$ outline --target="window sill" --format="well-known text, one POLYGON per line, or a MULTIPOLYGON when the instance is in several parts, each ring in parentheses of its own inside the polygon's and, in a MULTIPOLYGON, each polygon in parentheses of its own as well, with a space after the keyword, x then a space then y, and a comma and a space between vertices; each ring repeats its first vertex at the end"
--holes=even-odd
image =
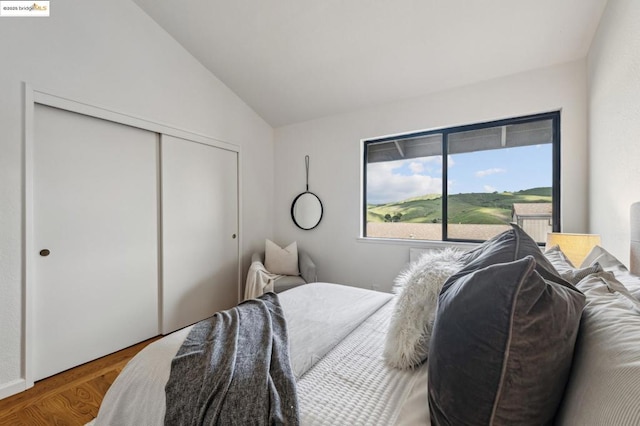
POLYGON ((481 243, 474 243, 450 241, 420 240, 383 238, 365 237, 357 237, 356 242, 363 243, 383 244, 401 246, 407 246, 423 248, 429 248, 440 249, 448 247, 453 247, 468 250, 476 247, 481 243))

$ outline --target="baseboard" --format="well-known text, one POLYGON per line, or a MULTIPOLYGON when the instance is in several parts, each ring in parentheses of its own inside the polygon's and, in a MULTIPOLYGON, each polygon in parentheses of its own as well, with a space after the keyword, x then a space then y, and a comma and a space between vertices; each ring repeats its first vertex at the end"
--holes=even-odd
POLYGON ((27 389, 27 382, 23 379, 19 379, 0 385, 0 399, 8 397, 23 391, 27 389))

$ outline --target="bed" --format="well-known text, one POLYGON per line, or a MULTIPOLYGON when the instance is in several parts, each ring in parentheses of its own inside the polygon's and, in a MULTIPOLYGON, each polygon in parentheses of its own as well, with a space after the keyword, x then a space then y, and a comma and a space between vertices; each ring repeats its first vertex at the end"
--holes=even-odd
MULTIPOLYGON (((329 283, 311 283, 279 294, 278 301, 286 320, 288 359, 295 387, 297 409, 296 420, 281 423, 309 425, 537 424, 587 425, 594 424, 640 425, 640 279, 602 247, 596 247, 581 266, 572 266, 557 248, 545 254, 516 225, 512 229, 468 252, 444 251, 423 257, 398 276, 396 294, 389 294, 329 283)), ((174 359, 192 330, 191 326, 167 336, 148 346, 131 360, 106 394, 94 425, 165 425, 166 393, 174 359)))

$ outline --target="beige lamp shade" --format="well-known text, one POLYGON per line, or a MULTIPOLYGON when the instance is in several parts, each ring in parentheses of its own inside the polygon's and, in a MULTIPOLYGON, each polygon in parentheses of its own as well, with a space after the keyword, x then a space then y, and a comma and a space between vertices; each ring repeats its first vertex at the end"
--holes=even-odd
POLYGON ((557 245, 575 267, 580 267, 583 261, 592 249, 595 246, 601 243, 600 235, 596 234, 583 234, 561 233, 548 233, 547 237, 545 250, 557 245))

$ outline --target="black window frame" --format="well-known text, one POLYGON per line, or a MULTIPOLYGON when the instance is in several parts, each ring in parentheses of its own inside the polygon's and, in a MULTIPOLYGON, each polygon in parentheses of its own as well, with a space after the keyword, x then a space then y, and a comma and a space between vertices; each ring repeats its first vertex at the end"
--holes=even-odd
POLYGON ((448 139, 450 134, 487 128, 504 126, 546 120, 552 120, 552 232, 561 232, 561 219, 560 202, 561 184, 560 180, 561 172, 561 136, 560 125, 561 115, 559 110, 549 112, 466 125, 428 130, 408 134, 363 140, 363 164, 362 219, 362 237, 389 240, 397 240, 417 242, 455 242, 476 243, 483 242, 484 240, 448 238, 447 231, 448 217, 447 213, 448 201, 448 161, 446 161, 448 150, 448 139), (443 158, 442 183, 442 240, 417 240, 401 238, 367 237, 367 182, 368 146, 373 144, 417 138, 437 134, 442 134, 441 154, 443 158))

